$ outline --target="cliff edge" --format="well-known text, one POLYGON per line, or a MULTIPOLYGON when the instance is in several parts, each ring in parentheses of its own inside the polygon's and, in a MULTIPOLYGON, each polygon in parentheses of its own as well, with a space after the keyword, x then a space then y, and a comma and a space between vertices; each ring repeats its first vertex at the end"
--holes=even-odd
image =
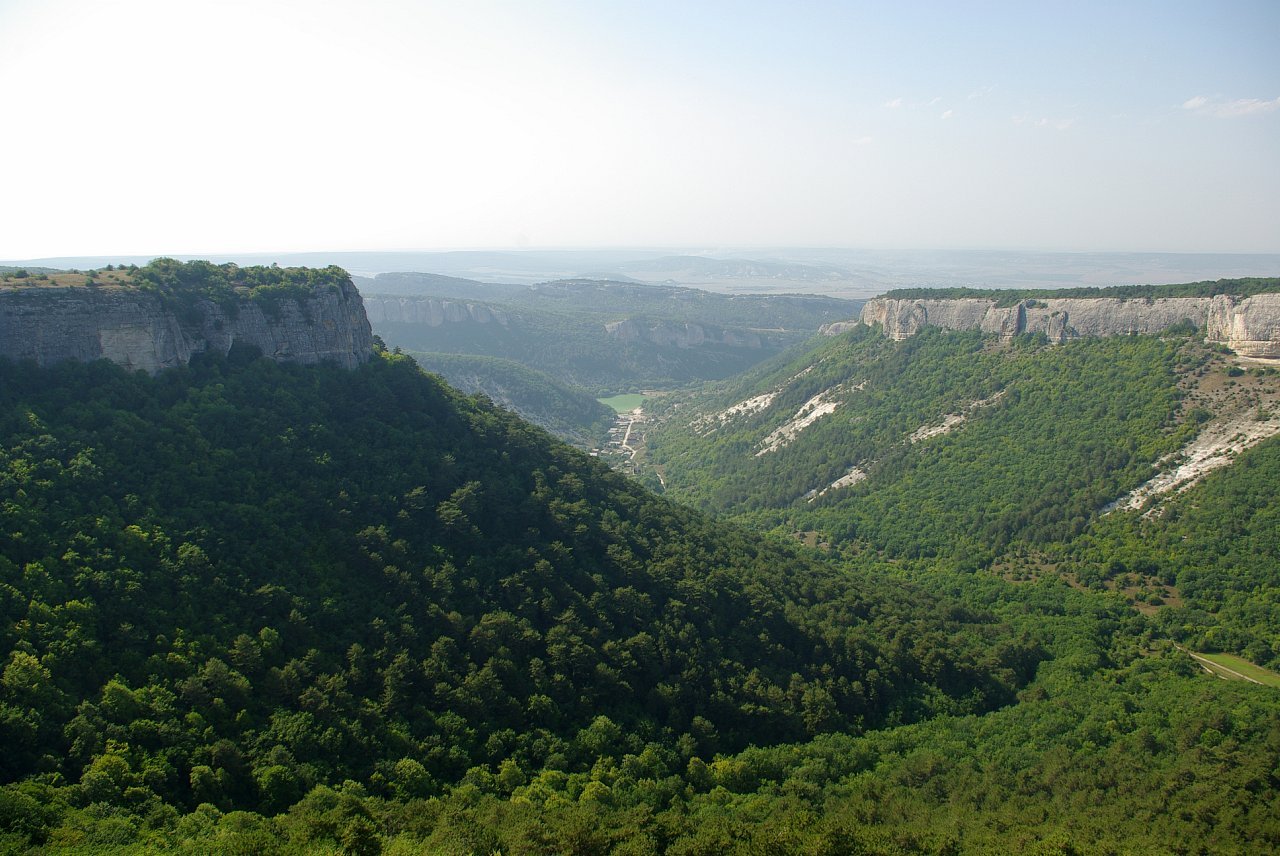
MULTIPOLYGON (((1002 306, 993 298, 922 299, 878 297, 867 301, 860 316, 861 323, 880 326, 887 336, 899 341, 928 326, 959 330, 976 329, 1008 338, 1027 333, 1043 333, 1051 342, 1060 343, 1076 338, 1141 333, 1155 333, 1185 322, 1204 332, 1207 341, 1225 344, 1241 356, 1280 358, 1280 293, 1266 293, 1243 297, 1225 294, 1203 297, 1127 298, 1026 298, 1011 306, 1002 306)), ((830 325, 823 331, 834 335, 849 325, 830 325)))
POLYGON ((7 277, 0 284, 0 356, 16 360, 33 360, 44 367, 66 360, 88 361, 105 358, 133 370, 150 372, 186 364, 197 353, 227 354, 233 346, 249 346, 278 361, 305 363, 334 362, 349 369, 367 361, 372 353, 372 332, 358 292, 347 274, 333 267, 320 272, 303 269, 251 268, 158 260, 145 268, 21 278, 7 277))
POLYGON ((436 297, 391 296, 371 295, 364 298, 365 309, 371 323, 397 323, 420 324, 437 327, 447 324, 471 322, 482 324, 495 323, 506 328, 510 323, 505 311, 485 303, 436 297))

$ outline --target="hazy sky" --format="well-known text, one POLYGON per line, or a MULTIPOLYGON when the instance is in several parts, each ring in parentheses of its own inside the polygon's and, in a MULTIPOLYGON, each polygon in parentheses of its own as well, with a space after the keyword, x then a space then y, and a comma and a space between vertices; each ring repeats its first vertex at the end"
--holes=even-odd
POLYGON ((561 246, 809 246, 1233 252, 1280 252, 1280 2, 883 2, 450 2, 283 0, 0 0, 1 176, 0 259, 74 254, 561 246))

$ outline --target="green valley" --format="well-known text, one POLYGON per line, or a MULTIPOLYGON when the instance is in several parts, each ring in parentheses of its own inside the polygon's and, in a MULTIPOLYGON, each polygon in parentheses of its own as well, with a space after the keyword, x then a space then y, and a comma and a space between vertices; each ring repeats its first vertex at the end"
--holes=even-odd
POLYGON ((0 0, 0 87, 7 112, 0 233, 0 856, 1275 856, 1280 841, 1280 0, 1165 2, 409 2, 0 0))
POLYGON ((682 287, 577 279, 522 286, 500 285, 426 274, 403 273, 360 280, 374 330, 389 345, 421 356, 421 364, 501 403, 510 402, 517 411, 564 438, 589 447, 588 437, 599 437, 581 404, 570 404, 568 396, 609 396, 631 390, 674 388, 732 376, 814 334, 821 325, 855 316, 862 302, 811 295, 727 295, 682 287), (541 395, 547 384, 529 371, 572 388, 552 396, 541 395), (528 371, 516 373, 513 363, 528 371))
MULTIPOLYGON (((297 364, 245 347, 193 354, 188 364, 144 374, 104 361, 0 362, 0 853, 817 853, 1270 853, 1280 845, 1280 695, 1273 685, 1211 676, 1191 652, 1241 673, 1280 666, 1279 440, 1268 439, 1280 394, 1277 372, 1203 343, 1190 329, 1066 342, 929 328, 900 342, 858 327, 797 345, 734 377, 645 399, 647 438, 637 464, 666 483, 663 497, 502 408, 520 410, 584 441, 632 398, 595 399, 527 366, 476 354, 404 353, 378 346, 353 367, 297 364)), ((174 307, 226 298, 193 272, 170 266, 164 285, 174 307)), ((274 276, 294 290, 327 289, 326 277, 236 269, 244 280, 274 276)))
POLYGON ((371 799, 428 798, 470 781, 519 783, 540 772, 585 773, 619 748, 681 771, 690 759, 837 730, 859 731, 948 711, 977 712, 1010 702, 1045 652, 990 613, 968 611, 947 597, 853 577, 823 561, 683 511, 491 406, 452 394, 405 358, 386 355, 356 371, 210 359, 151 379, 102 363, 42 369, 3 366, 3 581, 6 648, 3 721, 6 745, 7 815, 22 807, 10 841, 105 845, 119 824, 95 813, 101 805, 139 836, 154 828, 156 847, 173 844, 171 821, 206 804, 221 811, 280 812, 313 791, 358 781, 371 799), (936 645, 907 644, 900 628, 924 623, 937 632, 936 645))

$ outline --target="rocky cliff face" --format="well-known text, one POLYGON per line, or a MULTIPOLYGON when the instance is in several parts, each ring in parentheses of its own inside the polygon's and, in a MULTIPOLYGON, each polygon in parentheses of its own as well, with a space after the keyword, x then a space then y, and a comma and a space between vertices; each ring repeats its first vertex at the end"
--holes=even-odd
POLYGON ((1205 327, 1206 337, 1209 341, 1223 342, 1239 354, 1246 356, 1280 358, 1280 294, 1260 294, 1237 302, 1221 296, 1214 298, 1209 308, 1205 327))
MULTIPOLYGON (((968 298, 935 300, 875 298, 865 304, 861 314, 862 323, 881 326, 886 335, 901 341, 927 325, 960 330, 977 329, 1009 338, 1024 333, 1044 333, 1052 342, 1061 343, 1073 338, 1138 333, 1155 333, 1185 321, 1204 331, 1207 340, 1224 344, 1243 356, 1280 357, 1280 294, 1262 294, 1244 298, 1222 295, 1208 297, 1127 299, 1105 298, 1052 298, 1022 301, 1011 307, 999 307, 992 299, 968 298)), ((848 327, 847 321, 825 327, 824 332, 833 335, 848 327)))
POLYGON ((662 346, 673 346, 681 348, 691 348, 709 344, 715 344, 752 349, 762 348, 763 344, 760 336, 755 333, 708 327, 694 323, 658 322, 652 325, 635 319, 626 319, 605 324, 605 331, 612 338, 626 342, 642 342, 662 346))
POLYGON ((435 298, 369 296, 364 299, 365 310, 371 323, 402 323, 421 324, 436 327, 451 323, 472 322, 483 324, 496 323, 504 327, 508 326, 508 317, 503 311, 484 304, 435 298))
POLYGON ((225 354, 235 345, 252 345, 274 360, 304 363, 332 361, 349 368, 369 360, 372 350, 371 329, 354 285, 318 288, 301 300, 283 299, 270 303, 242 300, 227 307, 202 299, 181 310, 154 294, 128 287, 109 286, 91 287, 30 286, 0 288, 0 356, 48 365, 67 360, 89 361, 104 358, 129 368, 153 373, 165 368, 186 364, 195 353, 210 352, 225 354))

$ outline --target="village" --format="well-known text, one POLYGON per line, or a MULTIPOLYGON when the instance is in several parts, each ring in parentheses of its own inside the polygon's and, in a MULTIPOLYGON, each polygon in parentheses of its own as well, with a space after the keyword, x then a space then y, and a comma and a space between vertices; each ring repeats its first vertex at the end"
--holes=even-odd
POLYGON ((642 406, 638 406, 630 410, 619 412, 616 417, 614 425, 609 429, 607 441, 601 450, 601 455, 607 458, 616 469, 631 474, 638 473, 637 456, 644 439, 644 428, 646 421, 642 406))

